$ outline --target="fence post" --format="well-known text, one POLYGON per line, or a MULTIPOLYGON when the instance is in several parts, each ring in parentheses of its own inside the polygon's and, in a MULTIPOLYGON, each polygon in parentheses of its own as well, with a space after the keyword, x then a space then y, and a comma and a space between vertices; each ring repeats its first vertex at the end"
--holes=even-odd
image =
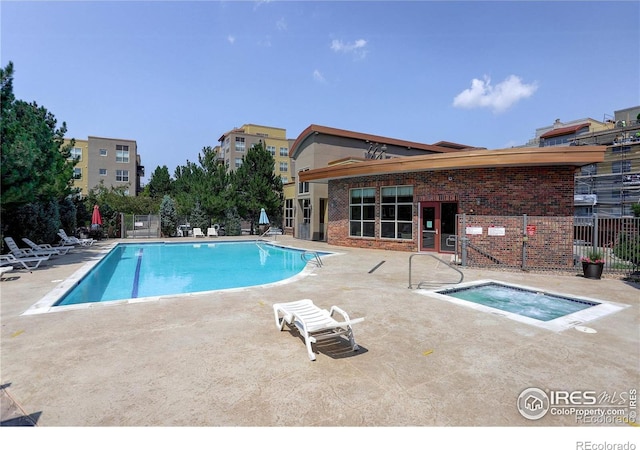
POLYGON ((592 250, 597 252, 597 248, 599 243, 599 231, 598 226, 599 222, 597 213, 593 213, 593 218, 594 224, 593 228, 592 245, 592 250))
POLYGON ((462 238, 460 239, 461 243, 461 264, 464 268, 467 266, 467 243, 469 239, 466 236, 466 213, 462 213, 462 238))
POLYGON ((522 270, 526 270, 527 248, 528 235, 527 232, 527 214, 523 214, 523 226, 522 249, 522 270))

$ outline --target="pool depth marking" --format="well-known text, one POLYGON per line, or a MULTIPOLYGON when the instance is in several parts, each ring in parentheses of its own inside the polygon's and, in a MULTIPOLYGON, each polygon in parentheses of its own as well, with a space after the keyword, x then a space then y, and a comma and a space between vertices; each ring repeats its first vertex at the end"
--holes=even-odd
POLYGON ((138 291, 140 272, 141 263, 143 254, 143 248, 140 248, 138 252, 137 264, 136 266, 133 283, 133 287, 132 291, 131 298, 137 298, 138 296, 138 291))

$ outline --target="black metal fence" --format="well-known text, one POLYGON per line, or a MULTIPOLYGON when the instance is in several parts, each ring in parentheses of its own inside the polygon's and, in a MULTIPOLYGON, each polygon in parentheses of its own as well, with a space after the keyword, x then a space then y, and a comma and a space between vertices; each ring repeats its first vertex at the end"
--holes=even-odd
POLYGON ((640 271, 640 217, 600 217, 596 215, 585 217, 509 216, 480 216, 463 214, 457 216, 456 241, 456 260, 464 266, 490 268, 516 268, 524 270, 572 271, 582 272, 582 259, 600 257, 604 260, 604 273, 627 276, 640 271))

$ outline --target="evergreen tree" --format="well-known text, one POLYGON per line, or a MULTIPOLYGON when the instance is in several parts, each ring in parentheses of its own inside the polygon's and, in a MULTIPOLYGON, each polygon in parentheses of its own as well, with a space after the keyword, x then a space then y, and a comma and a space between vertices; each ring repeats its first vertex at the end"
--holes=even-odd
POLYGON ((160 213, 161 229, 162 235, 166 237, 170 237, 175 236, 177 230, 178 220, 177 212, 174 201, 169 195, 165 195, 162 200, 160 208, 160 213))
POLYGON ((275 161, 271 153, 264 148, 261 142, 248 150, 247 154, 243 158, 242 164, 236 171, 232 178, 233 184, 233 198, 238 209, 240 216, 251 223, 251 229, 252 235, 258 222, 261 209, 265 209, 267 215, 277 215, 282 208, 283 202, 283 191, 281 178, 274 174, 275 161))

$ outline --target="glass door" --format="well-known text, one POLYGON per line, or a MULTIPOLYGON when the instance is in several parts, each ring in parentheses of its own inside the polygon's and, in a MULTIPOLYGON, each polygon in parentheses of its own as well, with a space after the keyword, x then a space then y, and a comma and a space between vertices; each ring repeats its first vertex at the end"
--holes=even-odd
POLYGON ((438 251, 439 243, 438 238, 438 228, 436 224, 438 219, 439 205, 435 202, 429 202, 427 203, 421 203, 421 241, 420 250, 425 251, 438 251))

